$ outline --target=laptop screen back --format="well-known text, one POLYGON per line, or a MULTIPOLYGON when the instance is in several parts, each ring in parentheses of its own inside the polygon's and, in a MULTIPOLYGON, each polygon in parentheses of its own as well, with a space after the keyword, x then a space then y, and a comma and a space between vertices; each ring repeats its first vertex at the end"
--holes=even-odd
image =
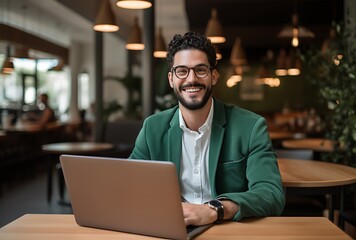
POLYGON ((118 159, 101 157, 62 155, 60 159, 73 210, 77 223, 82 226, 92 227, 126 232, 175 239, 186 239, 187 237, 181 204, 179 185, 174 164, 170 162, 137 160, 118 159))

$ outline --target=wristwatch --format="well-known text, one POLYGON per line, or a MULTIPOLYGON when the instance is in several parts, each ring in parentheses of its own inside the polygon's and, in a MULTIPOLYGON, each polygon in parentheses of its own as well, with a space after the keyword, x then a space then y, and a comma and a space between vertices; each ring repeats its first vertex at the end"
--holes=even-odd
POLYGON ((218 200, 212 200, 207 202, 208 206, 213 209, 217 212, 217 221, 216 219, 215 223, 219 223, 223 221, 224 217, 224 209, 222 203, 218 200))

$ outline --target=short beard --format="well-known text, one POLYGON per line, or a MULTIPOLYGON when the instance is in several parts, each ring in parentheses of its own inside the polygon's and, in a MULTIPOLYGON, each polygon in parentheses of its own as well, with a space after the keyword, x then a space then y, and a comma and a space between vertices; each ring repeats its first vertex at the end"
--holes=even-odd
MULTIPOLYGON (((206 91, 204 95, 202 100, 198 102, 189 102, 185 100, 182 96, 179 91, 183 91, 176 88, 174 88, 174 93, 180 103, 181 104, 186 108, 190 110, 195 110, 200 109, 204 107, 208 101, 212 93, 212 89, 211 87, 207 87, 200 85, 198 86, 201 87, 202 87, 206 89, 206 91)), ((191 85, 193 86, 197 86, 198 85, 191 85)))

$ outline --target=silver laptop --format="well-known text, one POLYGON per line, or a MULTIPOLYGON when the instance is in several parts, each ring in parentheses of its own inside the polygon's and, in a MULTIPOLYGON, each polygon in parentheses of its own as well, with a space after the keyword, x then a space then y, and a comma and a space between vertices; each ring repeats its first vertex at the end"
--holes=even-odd
POLYGON ((175 165, 170 162, 139 160, 135 160, 72 155, 61 155, 60 160, 74 215, 77 223, 82 226, 98 228, 172 239, 192 239, 211 226, 209 225, 197 227, 188 232, 184 222, 179 185, 175 165))

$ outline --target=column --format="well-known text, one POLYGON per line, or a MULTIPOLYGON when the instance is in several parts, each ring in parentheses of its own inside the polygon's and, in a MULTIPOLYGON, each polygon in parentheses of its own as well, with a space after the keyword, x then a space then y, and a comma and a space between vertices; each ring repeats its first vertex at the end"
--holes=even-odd
POLYGON ((143 33, 144 37, 143 37, 145 48, 142 55, 143 61, 143 68, 142 91, 142 97, 143 117, 145 118, 150 115, 154 113, 154 100, 155 96, 154 87, 154 60, 153 53, 154 49, 155 21, 154 22, 155 14, 154 8, 156 3, 152 0, 152 7, 144 10, 144 17, 143 21, 144 25, 143 29, 144 29, 143 33))

